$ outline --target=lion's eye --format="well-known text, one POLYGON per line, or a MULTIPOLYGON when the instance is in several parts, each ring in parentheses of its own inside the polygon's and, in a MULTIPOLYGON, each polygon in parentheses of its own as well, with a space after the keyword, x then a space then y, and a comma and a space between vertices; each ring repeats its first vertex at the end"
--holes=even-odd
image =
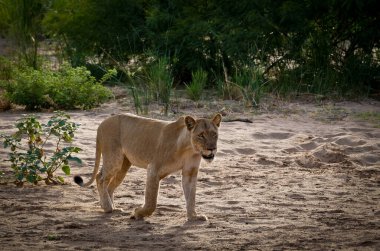
POLYGON ((216 133, 212 133, 211 136, 213 138, 217 138, 217 134, 216 133))
POLYGON ((205 138, 204 134, 200 134, 199 133, 198 138, 203 139, 205 138))

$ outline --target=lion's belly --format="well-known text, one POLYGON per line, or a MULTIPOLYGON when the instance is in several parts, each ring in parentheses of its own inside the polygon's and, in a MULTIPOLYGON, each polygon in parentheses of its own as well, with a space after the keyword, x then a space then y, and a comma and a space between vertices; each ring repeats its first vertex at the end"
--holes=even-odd
POLYGON ((149 163, 147 159, 141 156, 139 156, 126 152, 125 151, 125 155, 129 161, 130 161, 132 165, 137 167, 144 168, 146 169, 149 163))

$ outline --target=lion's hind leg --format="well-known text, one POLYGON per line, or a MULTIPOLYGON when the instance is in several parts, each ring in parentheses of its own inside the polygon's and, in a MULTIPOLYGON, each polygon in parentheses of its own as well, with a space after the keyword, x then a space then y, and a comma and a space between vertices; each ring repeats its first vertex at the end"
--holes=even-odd
POLYGON ((100 201, 101 206, 106 213, 112 212, 114 208, 112 195, 115 188, 111 189, 112 193, 110 195, 110 187, 115 175, 122 169, 123 163, 123 159, 124 159, 123 155, 111 155, 103 154, 103 166, 101 171, 96 178, 100 201))
POLYGON ((114 198, 114 192, 117 187, 122 183, 131 165, 130 161, 125 157, 124 157, 122 165, 120 170, 115 173, 108 187, 108 193, 111 199, 111 200, 113 204, 114 198))

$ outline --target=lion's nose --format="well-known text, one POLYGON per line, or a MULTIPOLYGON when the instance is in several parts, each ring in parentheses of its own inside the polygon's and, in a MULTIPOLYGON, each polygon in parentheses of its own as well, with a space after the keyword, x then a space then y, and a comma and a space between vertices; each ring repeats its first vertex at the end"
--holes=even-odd
POLYGON ((215 153, 216 152, 216 148, 215 147, 213 148, 208 148, 206 149, 212 153, 215 153))

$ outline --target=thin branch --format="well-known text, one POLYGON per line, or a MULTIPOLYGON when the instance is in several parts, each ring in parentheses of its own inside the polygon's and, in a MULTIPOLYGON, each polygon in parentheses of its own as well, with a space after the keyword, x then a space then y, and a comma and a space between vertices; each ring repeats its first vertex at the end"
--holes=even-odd
POLYGON ((237 118, 233 119, 223 119, 223 122, 240 122, 249 123, 253 123, 253 121, 247 118, 237 118))

